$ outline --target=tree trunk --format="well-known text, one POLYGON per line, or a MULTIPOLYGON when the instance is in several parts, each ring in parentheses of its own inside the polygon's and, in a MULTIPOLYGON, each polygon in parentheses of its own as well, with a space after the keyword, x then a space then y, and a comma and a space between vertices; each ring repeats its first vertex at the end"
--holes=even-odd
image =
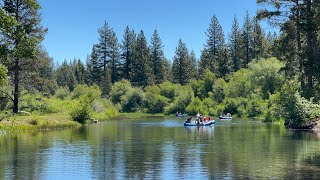
POLYGON ((296 11, 296 41, 297 43, 295 57, 296 59, 299 63, 299 69, 300 77, 301 89, 303 90, 305 86, 304 80, 305 80, 303 69, 303 60, 301 56, 301 48, 302 50, 301 41, 301 35, 300 18, 300 9, 299 0, 297 0, 295 1, 296 11))
POLYGON ((13 107, 13 113, 18 113, 19 108, 18 110, 19 94, 19 60, 17 59, 15 59, 14 77, 14 90, 13 107))
POLYGON ((307 87, 308 93, 308 97, 311 97, 312 95, 313 83, 313 74, 314 58, 313 54, 314 54, 313 48, 314 48, 313 38, 315 37, 313 31, 314 30, 312 21, 312 17, 311 0, 306 0, 307 12, 307 70, 307 77, 308 81, 307 87))

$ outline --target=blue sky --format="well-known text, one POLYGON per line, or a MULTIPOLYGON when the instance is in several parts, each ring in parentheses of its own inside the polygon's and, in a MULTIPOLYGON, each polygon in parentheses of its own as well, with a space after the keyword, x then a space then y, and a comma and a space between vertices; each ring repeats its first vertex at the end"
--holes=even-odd
POLYGON ((49 29, 42 44, 55 62, 60 62, 64 60, 71 60, 75 58, 80 58, 84 63, 87 56, 91 51, 92 45, 98 41, 98 30, 106 20, 116 33, 120 43, 126 26, 127 26, 139 33, 142 28, 149 43, 154 30, 157 29, 164 46, 164 52, 167 58, 171 60, 175 53, 179 38, 185 42, 189 50, 194 50, 198 59, 207 39, 205 33, 209 26, 211 18, 216 15, 224 31, 226 38, 230 31, 234 15, 236 15, 241 26, 247 10, 252 18, 255 14, 258 8, 262 8, 256 5, 256 0, 156 0, 61 0, 38 0, 42 8, 42 25, 49 29))

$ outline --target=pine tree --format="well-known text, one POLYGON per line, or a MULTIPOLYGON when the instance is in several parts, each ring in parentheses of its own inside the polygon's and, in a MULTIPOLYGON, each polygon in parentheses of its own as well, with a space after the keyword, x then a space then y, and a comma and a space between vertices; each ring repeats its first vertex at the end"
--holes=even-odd
POLYGON ((261 27, 257 18, 254 18, 253 23, 253 42, 252 46, 253 50, 253 58, 258 60, 258 59, 262 58, 266 58, 267 55, 266 54, 267 49, 266 44, 266 39, 265 34, 261 27))
POLYGON ((60 67, 56 70, 56 75, 57 85, 61 87, 69 87, 67 88, 71 91, 73 91, 77 84, 77 81, 75 76, 73 70, 71 63, 69 65, 68 63, 65 59, 64 61, 60 67))
POLYGON ((220 61, 217 62, 218 64, 216 72, 217 77, 224 78, 225 78, 227 74, 229 74, 231 66, 230 57, 229 53, 226 46, 224 48, 223 46, 223 51, 221 55, 222 56, 220 60, 220 61))
POLYGON ((109 61, 108 57, 110 53, 109 40, 112 33, 112 32, 107 22, 105 20, 103 27, 102 27, 98 29, 99 37, 99 41, 97 45, 96 46, 97 54, 101 65, 100 65, 103 69, 103 77, 106 77, 107 68, 109 61))
POLYGON ((268 19, 270 24, 280 26, 283 34, 280 40, 283 44, 280 51, 282 51, 284 56, 288 63, 286 64, 290 66, 286 68, 288 69, 295 70, 295 64, 298 64, 298 71, 294 73, 299 75, 302 89, 305 89, 304 85, 305 75, 304 64, 302 54, 302 32, 301 28, 302 28, 301 16, 302 0, 258 0, 257 3, 260 4, 264 4, 270 8, 270 10, 266 9, 260 10, 257 13, 257 19, 268 19))
POLYGON ((0 23, 1 24, 0 33, 1 39, 5 39, 7 45, 4 51, 3 44, 1 46, 0 51, 5 52, 7 52, 9 61, 6 61, 5 64, 8 68, 9 74, 13 82, 14 91, 13 92, 13 97, 9 96, 13 103, 13 113, 17 113, 19 109, 19 100, 22 80, 21 79, 23 71, 30 71, 36 57, 37 53, 39 50, 39 45, 43 38, 46 31, 41 25, 41 16, 38 11, 42 8, 36 0, 30 0, 26 1, 22 0, 3 0, 2 8, 1 6, 0 11, 0 16, 1 14, 0 23), (11 32, 6 34, 7 29, 6 22, 12 22, 13 27, 9 28, 11 32), (10 21, 7 21, 9 17, 10 21))
POLYGON ((160 38, 158 34, 157 30, 155 30, 153 35, 151 39, 151 45, 150 49, 151 53, 151 64, 153 71, 154 76, 156 85, 157 84, 160 84, 164 82, 165 81, 164 60, 165 59, 164 57, 163 46, 160 38))
POLYGON ((209 69, 213 72, 216 73, 218 64, 219 61, 223 61, 223 53, 225 45, 225 39, 223 31, 221 26, 218 21, 218 20, 215 15, 214 15, 209 26, 209 28, 206 33, 208 37, 206 44, 201 56, 200 63, 200 73, 202 74, 204 69, 209 69))
POLYGON ((242 39, 242 48, 241 46, 242 52, 242 67, 248 67, 248 65, 253 58, 253 45, 252 47, 253 39, 253 26, 248 12, 247 10, 246 15, 244 21, 244 23, 242 29, 241 37, 242 39))
POLYGON ((110 69, 111 79, 112 84, 119 80, 120 72, 120 46, 119 46, 117 38, 115 32, 112 31, 112 32, 108 41, 109 43, 109 49, 110 47, 109 56, 110 60, 109 65, 110 69))
POLYGON ((102 77, 103 71, 101 68, 101 65, 98 58, 97 45, 93 45, 92 51, 90 56, 87 61, 87 69, 86 67, 88 74, 88 82, 87 84, 91 85, 96 84, 100 86, 102 81, 102 77))
POLYGON ((78 84, 84 84, 85 82, 85 67, 81 60, 79 58, 78 60, 74 59, 73 65, 74 69, 74 73, 78 84))
POLYGON ((190 70, 188 70, 190 73, 190 78, 193 79, 197 79, 198 77, 198 66, 196 56, 194 51, 192 50, 189 56, 191 65, 190 68, 190 70))
POLYGON ((128 80, 132 80, 132 63, 134 59, 134 50, 136 38, 136 36, 133 30, 130 30, 128 26, 127 26, 125 30, 123 38, 121 47, 122 53, 121 52, 122 70, 122 77, 128 80))
POLYGON ((228 46, 231 57, 232 63, 231 71, 234 72, 238 71, 241 67, 241 65, 240 58, 241 58, 240 54, 241 50, 240 51, 241 45, 241 32, 239 26, 238 21, 236 16, 234 16, 232 27, 231 31, 229 35, 229 41, 228 46))
POLYGON ((143 86, 154 84, 154 77, 152 71, 150 59, 150 51, 147 45, 147 42, 143 31, 141 30, 137 37, 137 43, 136 41, 134 52, 135 58, 133 62, 133 82, 137 83, 138 85, 143 86))
POLYGON ((192 74, 191 69, 192 66, 188 50, 185 43, 183 43, 181 39, 179 39, 178 46, 176 49, 175 55, 173 59, 172 71, 173 81, 174 83, 178 83, 184 85, 190 82, 192 74))

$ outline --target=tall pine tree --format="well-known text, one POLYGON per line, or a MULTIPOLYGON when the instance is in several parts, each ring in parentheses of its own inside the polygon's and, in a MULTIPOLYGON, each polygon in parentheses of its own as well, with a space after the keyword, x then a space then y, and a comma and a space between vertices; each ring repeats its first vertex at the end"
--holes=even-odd
POLYGON ((217 62, 223 61, 223 56, 225 44, 225 39, 223 31, 221 26, 218 21, 218 20, 215 15, 211 18, 211 22, 207 31, 206 34, 208 38, 204 49, 201 56, 200 63, 200 74, 204 74, 203 73, 206 68, 211 70, 212 72, 217 73, 217 67, 219 63, 217 62))
POLYGON ((188 50, 185 43, 183 43, 181 39, 179 39, 178 46, 176 49, 175 55, 173 59, 172 72, 173 83, 178 83, 184 85, 190 82, 192 75, 192 66, 193 66, 190 59, 188 50))
POLYGON ((164 59, 165 59, 163 50, 163 46, 157 30, 155 30, 153 35, 151 39, 151 45, 150 49, 151 53, 151 64, 156 84, 160 84, 164 82, 165 80, 165 72, 164 67, 165 69, 164 59))
POLYGON ((132 79, 132 72, 134 56, 134 49, 136 40, 136 36, 133 30, 130 30, 128 26, 127 26, 124 33, 122 42, 121 46, 121 50, 122 72, 122 77, 126 79, 131 81, 132 79))
POLYGON ((150 55, 150 51, 147 45, 147 42, 143 31, 141 30, 137 37, 137 40, 135 45, 134 52, 135 57, 133 63, 133 82, 136 83, 141 86, 145 86, 149 85, 154 84, 154 77, 151 66, 150 55))
POLYGON ((230 68, 232 72, 236 72, 237 71, 241 68, 241 64, 240 59, 241 58, 240 54, 241 50, 240 51, 241 45, 241 33, 238 21, 236 16, 234 16, 232 27, 231 31, 229 35, 229 39, 228 46, 232 62, 232 67, 230 68))
MULTIPOLYGON (((10 78, 11 76, 13 87, 14 87, 13 94, 13 98, 10 94, 8 98, 12 100, 13 104, 13 113, 17 113, 19 109, 19 101, 21 86, 23 81, 21 79, 23 75, 23 71, 31 71, 32 65, 34 61, 39 50, 39 45, 43 38, 46 31, 41 25, 41 17, 38 11, 42 8, 36 0, 3 0, 3 4, 0 4, 2 6, 0 9, 1 13, 0 24, 2 25, 0 29, 0 33, 1 39, 5 39, 7 44, 6 49, 8 59, 5 62, 5 64, 8 68, 10 78), (2 33, 6 30, 4 22, 9 18, 12 23, 13 27, 9 28, 13 31, 10 33, 2 33)), ((4 48, 0 48, 1 52, 4 48)))
POLYGON ((246 15, 244 20, 244 24, 243 24, 241 36, 242 40, 242 48, 241 46, 242 52, 242 67, 248 67, 248 65, 253 58, 253 45, 252 47, 253 41, 253 26, 249 14, 247 10, 246 15))
POLYGON ((120 59, 120 46, 118 43, 118 41, 115 32, 112 31, 110 37, 108 41, 109 43, 109 47, 110 49, 109 54, 109 58, 110 60, 109 65, 111 73, 111 82, 114 83, 119 80, 120 74, 120 66, 121 68, 120 59))

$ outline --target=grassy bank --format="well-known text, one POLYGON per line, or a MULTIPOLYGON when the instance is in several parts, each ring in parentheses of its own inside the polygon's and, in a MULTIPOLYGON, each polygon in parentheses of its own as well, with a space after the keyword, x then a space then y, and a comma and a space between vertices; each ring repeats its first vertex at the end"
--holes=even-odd
POLYGON ((71 119, 70 115, 61 114, 55 113, 57 114, 34 115, 28 116, 12 116, 6 119, 3 119, 0 123, 0 129, 5 130, 13 131, 36 130, 42 130, 59 129, 63 128, 80 127, 81 125, 82 124, 76 122, 71 119))
MULTIPOLYGON (((59 113, 54 113, 52 114, 38 115, 22 116, 20 115, 12 116, 6 119, 3 119, 0 123, 0 130, 13 131, 39 130, 47 130, 78 127, 82 126, 82 124, 77 122, 73 121, 70 115, 63 114, 59 113)), ((154 114, 142 113, 138 112, 136 113, 120 113, 116 116, 111 119, 114 120, 137 119, 144 117, 163 117, 166 115, 162 114, 154 114)), ((104 121, 100 119, 99 119, 99 121, 104 121)))

